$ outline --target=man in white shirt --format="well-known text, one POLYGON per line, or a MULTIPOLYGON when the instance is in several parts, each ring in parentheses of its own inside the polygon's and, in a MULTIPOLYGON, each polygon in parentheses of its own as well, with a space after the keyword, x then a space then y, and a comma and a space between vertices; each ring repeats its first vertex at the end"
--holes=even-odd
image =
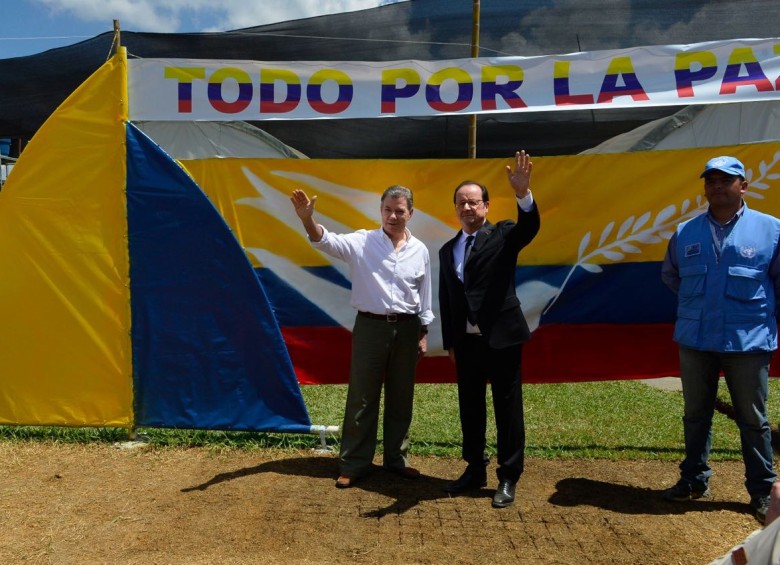
POLYGON ((294 190, 291 200, 313 246, 327 254, 342 260, 349 265, 352 288, 351 303, 358 312, 353 330, 350 375, 340 449, 340 475, 335 483, 338 488, 349 488, 370 471, 376 448, 379 404, 383 382, 385 389, 384 419, 383 424, 383 468, 409 479, 419 478, 419 471, 408 464, 408 431, 411 423, 416 363, 427 350, 427 327, 434 317, 432 312, 430 259, 427 247, 412 235, 406 226, 413 214, 413 193, 407 188, 397 185, 385 189, 380 201, 381 229, 360 230, 347 234, 333 234, 315 221, 313 216, 317 195, 309 199, 303 190, 294 190))

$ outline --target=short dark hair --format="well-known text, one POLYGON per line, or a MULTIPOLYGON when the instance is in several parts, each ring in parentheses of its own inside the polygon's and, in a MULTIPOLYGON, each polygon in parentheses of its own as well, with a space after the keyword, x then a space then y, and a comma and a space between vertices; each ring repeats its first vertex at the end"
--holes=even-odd
POLYGON ((381 200, 382 204, 386 198, 400 198, 402 197, 406 199, 410 211, 413 209, 413 195, 412 190, 401 185, 394 185, 387 188, 382 195, 381 200))
POLYGON ((453 194, 453 202, 456 203, 457 193, 462 186, 471 185, 475 185, 481 188, 482 195, 482 202, 489 202, 489 195, 488 190, 485 185, 475 181, 469 180, 464 180, 457 186, 453 194))

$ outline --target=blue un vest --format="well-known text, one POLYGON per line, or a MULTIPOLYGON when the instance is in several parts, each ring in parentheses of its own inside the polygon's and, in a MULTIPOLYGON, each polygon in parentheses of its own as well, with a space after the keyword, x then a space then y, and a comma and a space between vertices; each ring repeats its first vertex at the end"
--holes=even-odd
POLYGON ((720 258, 717 256, 707 215, 703 214, 678 226, 676 250, 680 282, 674 340, 684 346, 699 350, 720 352, 769 351, 777 349, 777 323, 775 317, 776 296, 768 271, 780 238, 780 219, 748 209, 746 205, 744 211, 723 243, 720 258))

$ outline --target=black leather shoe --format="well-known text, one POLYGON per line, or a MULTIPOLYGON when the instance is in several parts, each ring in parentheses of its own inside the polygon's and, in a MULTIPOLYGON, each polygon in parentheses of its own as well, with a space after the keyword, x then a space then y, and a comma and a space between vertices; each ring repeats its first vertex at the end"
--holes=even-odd
POLYGON ((515 483, 505 479, 500 481, 497 489, 493 498, 492 505, 495 508, 503 508, 509 506, 514 503, 515 495, 515 483))
POLYGON ((449 483, 444 487, 444 491, 453 494, 461 493, 470 490, 474 490, 486 486, 487 482, 486 473, 484 469, 477 471, 467 467, 463 474, 456 480, 449 483))

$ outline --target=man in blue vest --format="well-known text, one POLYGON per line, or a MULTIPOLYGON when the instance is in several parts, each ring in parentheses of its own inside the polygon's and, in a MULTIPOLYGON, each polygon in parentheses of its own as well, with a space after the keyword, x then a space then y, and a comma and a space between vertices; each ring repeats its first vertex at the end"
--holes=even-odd
POLYGON ((679 346, 680 372, 683 390, 685 457, 680 465, 681 477, 677 484, 663 492, 663 498, 672 501, 684 501, 710 497, 709 480, 713 473, 707 462, 711 445, 711 428, 720 373, 724 374, 740 431, 747 489, 756 518, 763 523, 769 506, 771 488, 777 477, 774 470, 770 428, 766 407, 770 358, 777 345, 776 297, 780 295, 780 261, 778 254, 780 235, 780 219, 747 208, 743 198, 748 185, 743 164, 734 157, 722 156, 708 160, 701 176, 704 180, 704 193, 709 205, 707 213, 680 224, 670 241, 662 270, 662 280, 679 296, 674 338, 679 346))

